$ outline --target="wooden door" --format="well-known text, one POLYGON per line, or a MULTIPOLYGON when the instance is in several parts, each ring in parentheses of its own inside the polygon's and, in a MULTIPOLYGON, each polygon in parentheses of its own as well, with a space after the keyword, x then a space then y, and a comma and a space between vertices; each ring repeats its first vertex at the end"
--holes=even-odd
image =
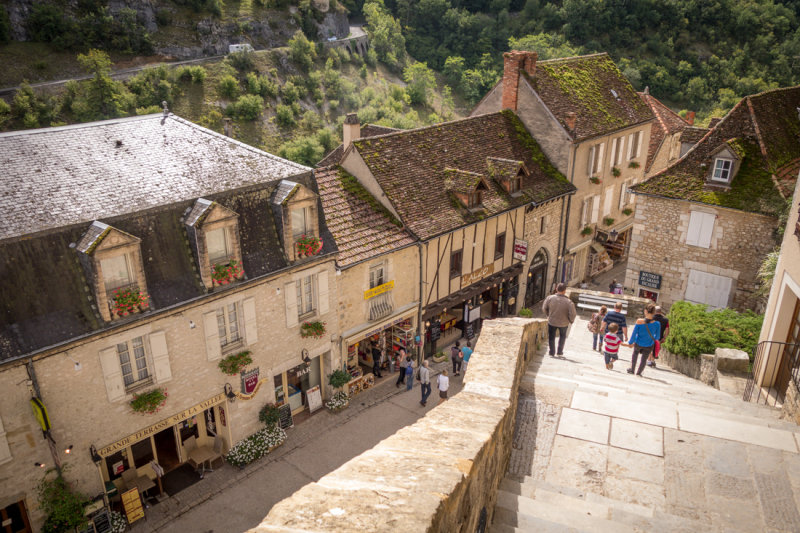
POLYGON ((793 312, 792 317, 786 339, 787 344, 781 352, 781 357, 774 385, 778 395, 778 401, 783 402, 792 372, 793 368, 796 368, 800 362, 800 300, 797 300, 793 312))
POLYGON ((0 530, 3 533, 32 533, 32 531, 24 501, 19 501, 0 510, 0 522, 3 526, 0 530))

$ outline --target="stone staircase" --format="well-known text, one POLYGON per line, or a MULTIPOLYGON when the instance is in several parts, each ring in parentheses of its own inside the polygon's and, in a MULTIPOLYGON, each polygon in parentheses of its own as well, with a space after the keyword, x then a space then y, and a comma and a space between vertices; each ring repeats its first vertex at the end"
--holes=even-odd
POLYGON ((584 321, 578 318, 569 337, 564 358, 534 357, 522 384, 510 464, 500 488, 490 532, 542 531, 546 532, 709 531, 800 531, 800 427, 780 419, 777 409, 751 404, 667 368, 646 368, 642 377, 627 374, 631 349, 621 347, 621 358, 612 371, 606 370, 601 355, 591 350, 591 338, 584 321))

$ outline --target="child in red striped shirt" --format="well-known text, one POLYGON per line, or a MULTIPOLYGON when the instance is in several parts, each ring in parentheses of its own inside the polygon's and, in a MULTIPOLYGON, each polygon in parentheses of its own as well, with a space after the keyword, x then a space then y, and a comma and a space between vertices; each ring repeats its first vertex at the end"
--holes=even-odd
POLYGON ((619 325, 615 323, 611 323, 608 327, 609 331, 605 336, 603 340, 604 346, 604 353, 606 368, 610 370, 613 369, 613 364, 618 358, 618 352, 622 339, 616 335, 619 328, 619 325))

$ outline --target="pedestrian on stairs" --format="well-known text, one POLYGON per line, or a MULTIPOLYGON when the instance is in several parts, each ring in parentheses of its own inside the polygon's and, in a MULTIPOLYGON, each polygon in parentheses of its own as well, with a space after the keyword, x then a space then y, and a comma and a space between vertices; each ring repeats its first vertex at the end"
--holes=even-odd
POLYGON ((645 317, 638 319, 629 340, 629 344, 623 344, 624 346, 633 347, 631 367, 626 371, 631 374, 635 373, 641 377, 649 355, 654 348, 656 340, 660 335, 660 323, 654 319, 655 305, 651 303, 645 307, 645 317), (636 370, 637 358, 641 355, 641 362, 637 372, 636 370))
POLYGON ((562 357, 568 328, 574 321, 577 315, 575 307, 572 301, 565 295, 566 289, 566 283, 559 283, 556 287, 556 293, 549 296, 545 299, 542 308, 548 320, 548 329, 549 355, 554 357, 556 354, 562 357), (555 343, 556 331, 559 335, 558 350, 555 350, 555 343))
POLYGON ((598 312, 593 313, 587 326, 590 332, 592 332, 593 338, 593 350, 596 350, 602 353, 604 327, 602 322, 607 312, 607 307, 604 305, 600 307, 598 312), (599 346, 597 345, 599 340, 599 346))
POLYGON ((648 361, 648 365, 652 367, 656 367, 655 359, 658 359, 661 344, 668 335, 669 327, 669 320, 663 315, 663 311, 660 306, 656 306, 655 309, 654 319, 659 322, 661 329, 660 336, 656 341, 654 350, 652 355, 648 361))
POLYGON ((618 353, 619 347, 622 341, 620 337, 616 335, 620 327, 615 323, 609 324, 609 332, 604 336, 603 341, 605 345, 604 357, 607 370, 613 369, 614 362, 618 360, 618 353))
POLYGON ((462 357, 461 353, 460 342, 456 341, 455 345, 451 347, 451 359, 453 367, 453 376, 459 376, 462 365, 462 357))
POLYGON ((628 340, 627 333, 627 324, 625 315, 622 312, 623 306, 622 302, 617 302, 615 303, 613 311, 608 311, 602 321, 604 328, 604 333, 608 333, 610 324, 615 322, 618 326, 619 330, 618 334, 624 342, 628 340))

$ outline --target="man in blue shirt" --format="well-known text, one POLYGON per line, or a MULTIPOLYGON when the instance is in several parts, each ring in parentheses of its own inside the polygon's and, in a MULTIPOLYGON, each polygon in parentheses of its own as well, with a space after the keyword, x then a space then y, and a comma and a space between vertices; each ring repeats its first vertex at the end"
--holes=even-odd
POLYGON ((612 323, 618 324, 621 338, 624 343, 627 339, 627 324, 625 315, 621 313, 623 306, 622 302, 615 302, 614 311, 607 312, 603 320, 606 335, 609 331, 608 326, 612 323))
POLYGON ((466 345, 461 349, 462 357, 462 367, 461 371, 465 376, 470 357, 473 352, 470 341, 467 341, 466 345))

